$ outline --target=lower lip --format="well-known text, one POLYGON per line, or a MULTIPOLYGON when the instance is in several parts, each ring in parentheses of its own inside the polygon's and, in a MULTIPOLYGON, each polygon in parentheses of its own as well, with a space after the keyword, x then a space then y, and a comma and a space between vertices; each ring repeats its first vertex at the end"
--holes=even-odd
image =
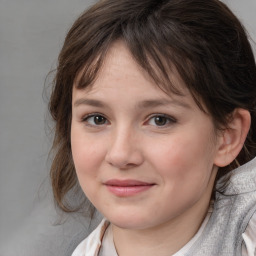
POLYGON ((152 185, 134 186, 126 186, 128 187, 122 186, 113 186, 107 185, 107 189, 112 193, 117 196, 122 197, 127 197, 136 195, 148 190, 154 186, 152 185))

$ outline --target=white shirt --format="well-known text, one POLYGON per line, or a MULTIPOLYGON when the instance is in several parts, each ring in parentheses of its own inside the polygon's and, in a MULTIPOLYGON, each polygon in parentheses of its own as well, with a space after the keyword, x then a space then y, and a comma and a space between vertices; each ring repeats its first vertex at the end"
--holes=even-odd
MULTIPOLYGON (((80 243, 71 256, 118 256, 114 245, 113 236, 111 224, 104 218, 97 228, 84 240, 80 243)), ((255 212, 249 223, 245 231, 242 235, 244 242, 242 248, 242 256, 256 256, 256 214, 255 212)), ((182 256, 186 253, 188 253, 190 248, 201 235, 209 219, 211 213, 209 212, 197 233, 195 235, 188 243, 172 256, 182 256)))
MULTIPOLYGON (((118 256, 118 255, 115 248, 113 238, 112 227, 113 226, 109 225, 104 235, 102 243, 102 246, 100 250, 99 256, 118 256)), ((195 242, 203 231, 210 217, 211 213, 212 212, 209 212, 206 217, 199 230, 193 238, 183 247, 177 252, 171 256, 182 256, 186 253, 188 252, 191 247, 195 242)))

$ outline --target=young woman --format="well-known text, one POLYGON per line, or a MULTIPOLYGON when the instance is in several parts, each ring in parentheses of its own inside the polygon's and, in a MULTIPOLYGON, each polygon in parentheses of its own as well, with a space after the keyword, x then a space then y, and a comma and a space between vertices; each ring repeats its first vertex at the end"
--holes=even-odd
POLYGON ((252 51, 243 27, 231 11, 218 0, 140 0, 104 0, 97 3, 79 17, 68 33, 60 55, 54 87, 50 103, 50 111, 56 123, 54 146, 55 156, 51 171, 53 190, 58 205, 65 211, 73 210, 65 204, 68 193, 72 192, 78 183, 91 203, 104 217, 98 228, 75 249, 73 256, 98 255, 105 256, 156 255, 160 256, 175 255, 226 255, 254 255, 256 246, 256 171, 254 158, 256 154, 256 67, 252 51))

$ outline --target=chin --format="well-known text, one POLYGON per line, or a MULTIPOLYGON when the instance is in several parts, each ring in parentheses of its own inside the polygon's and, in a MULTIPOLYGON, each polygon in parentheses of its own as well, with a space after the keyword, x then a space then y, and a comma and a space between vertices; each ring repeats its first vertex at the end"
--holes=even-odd
POLYGON ((132 230, 139 229, 143 229, 151 227, 152 218, 148 219, 146 219, 150 216, 141 216, 137 214, 128 213, 124 214, 119 214, 115 213, 115 215, 110 215, 105 217, 112 223, 112 224, 120 228, 125 229, 134 229, 132 230))

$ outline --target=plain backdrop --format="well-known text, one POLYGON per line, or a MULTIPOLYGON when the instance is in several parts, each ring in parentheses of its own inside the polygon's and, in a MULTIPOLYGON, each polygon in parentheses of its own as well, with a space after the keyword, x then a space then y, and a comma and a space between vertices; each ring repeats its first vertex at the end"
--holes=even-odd
MULTIPOLYGON (((55 67, 58 54, 62 45, 66 32, 77 16, 94 1, 87 0, 0 0, 0 256, 29 255, 33 256, 64 255, 64 250, 70 240, 74 235, 87 229, 88 223, 72 217, 63 225, 53 225, 57 217, 53 204, 49 184, 49 163, 47 159, 51 138, 46 135, 45 122, 47 110, 47 105, 42 95, 46 77, 49 71, 55 67)), ((256 42, 256 0, 224 0, 241 20, 253 38, 256 42)), ((48 78, 46 85, 50 82, 48 78)))

